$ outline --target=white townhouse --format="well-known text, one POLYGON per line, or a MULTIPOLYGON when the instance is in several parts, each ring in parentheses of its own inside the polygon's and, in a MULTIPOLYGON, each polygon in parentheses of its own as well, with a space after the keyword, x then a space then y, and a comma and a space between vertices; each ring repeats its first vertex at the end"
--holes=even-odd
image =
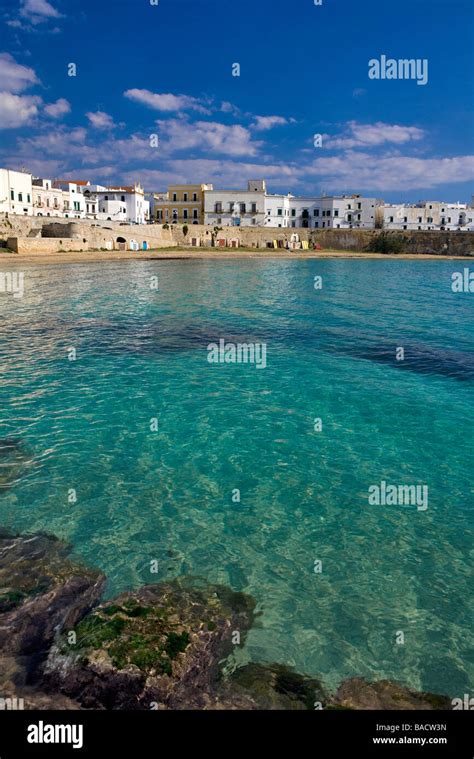
POLYGON ((91 184, 87 181, 79 180, 72 181, 68 180, 55 180, 52 187, 63 191, 64 213, 64 218, 86 218, 86 203, 82 190, 91 184))
POLYGON ((248 180, 247 190, 204 190, 204 223, 207 225, 224 227, 229 226, 247 227, 256 226, 264 226, 266 186, 264 180, 248 180))
POLYGON ((150 219, 150 202, 145 197, 144 191, 140 184, 136 183, 134 186, 114 187, 110 187, 96 190, 96 194, 98 201, 98 212, 96 218, 101 220, 129 222, 139 224, 144 224, 150 219))
POLYGON ((33 203, 32 174, 3 168, 0 171, 0 212, 21 215, 33 216, 33 203))
POLYGON ((473 208, 461 203, 450 203, 439 201, 427 201, 414 204, 386 204, 383 208, 383 228, 394 230, 463 230, 472 231, 474 223, 474 213, 473 208))
POLYGON ((281 227, 285 228, 291 226, 290 215, 290 204, 294 199, 294 197, 290 195, 266 194, 264 199, 265 205, 264 226, 273 227, 281 227))
POLYGON ((58 217, 64 217, 64 198, 65 194, 62 189, 53 187, 53 182, 51 179, 33 178, 32 182, 33 204, 33 216, 58 217))

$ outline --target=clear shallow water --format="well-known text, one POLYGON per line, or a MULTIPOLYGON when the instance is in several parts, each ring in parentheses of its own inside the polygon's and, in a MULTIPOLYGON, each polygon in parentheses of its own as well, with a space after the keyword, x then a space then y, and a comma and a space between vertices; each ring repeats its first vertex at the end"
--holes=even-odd
POLYGON ((238 658, 284 662, 334 685, 347 676, 391 677, 413 686, 458 696, 472 691, 473 437, 474 376, 473 295, 451 293, 451 272, 463 269, 464 262, 371 260, 241 261, 152 261, 31 267, 25 270, 25 298, 0 295, 0 358, 1 436, 21 437, 30 461, 22 478, 0 492, 0 523, 22 530, 46 529, 72 541, 77 555, 108 573, 108 594, 186 573, 201 576, 253 594, 262 615, 238 658), (222 337, 231 342, 266 341, 268 367, 208 364, 206 346, 222 337), (368 506, 368 487, 383 480, 396 484, 428 484, 430 505, 424 513, 413 506, 368 506), (406 361, 394 361, 396 346, 405 347, 406 361), (313 290, 314 275, 323 275, 323 291, 313 290), (150 290, 150 277, 159 275, 160 291, 150 290), (159 561, 159 575, 149 575, 150 560, 159 561), (323 419, 323 432, 312 429, 315 416, 323 419), (159 418, 159 432, 150 432, 150 418, 159 418), (241 490, 241 504, 232 503, 232 489, 241 490), (396 631, 404 631, 405 645, 395 645, 396 631), (77 504, 67 503, 70 488, 77 490, 77 504), (78 350, 75 363, 66 358, 70 346, 78 350), (321 575, 312 571, 317 558, 324 564, 321 575))

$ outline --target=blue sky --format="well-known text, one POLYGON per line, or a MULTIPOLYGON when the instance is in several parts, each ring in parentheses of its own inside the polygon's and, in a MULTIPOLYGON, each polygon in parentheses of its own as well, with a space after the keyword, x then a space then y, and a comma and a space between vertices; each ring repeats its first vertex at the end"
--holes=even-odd
POLYGON ((473 68, 474 6, 471 0, 323 0, 320 7, 310 0, 159 0, 156 6, 145 0, 4 0, 1 19, 0 68, 0 165, 54 178, 80 178, 106 184, 140 181, 149 190, 164 190, 170 182, 213 182, 219 188, 244 187, 247 178, 266 178, 270 191, 303 194, 358 192, 390 201, 427 199, 468 200, 474 192, 474 72, 473 68), (429 81, 424 87, 411 80, 370 80, 367 62, 382 55, 396 59, 428 59, 429 81), (76 63, 77 76, 68 76, 68 63, 76 63), (322 147, 314 147, 314 134, 323 134, 322 147), (240 63, 240 77, 232 76, 232 64, 240 63), (153 146, 150 136, 157 134, 158 146, 153 146))

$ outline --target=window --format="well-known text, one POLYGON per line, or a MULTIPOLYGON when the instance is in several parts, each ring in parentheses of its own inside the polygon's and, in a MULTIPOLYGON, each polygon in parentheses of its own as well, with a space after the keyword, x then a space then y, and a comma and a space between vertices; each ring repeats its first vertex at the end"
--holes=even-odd
POLYGON ((347 207, 348 210, 351 210, 351 204, 348 204, 347 207))
POLYGON ((215 213, 219 213, 218 214, 222 213, 222 203, 220 202, 216 202, 215 205, 215 213))
MULTIPOLYGON (((334 209, 334 217, 338 217, 339 215, 339 209, 334 209)), ((359 216, 360 218, 360 215, 359 216)))
POLYGON ((11 199, 12 200, 14 200, 14 190, 12 189, 10 193, 11 199))
POLYGON ((183 194, 183 201, 186 202, 188 201, 188 194, 189 193, 185 192, 183 194))
POLYGON ((422 217, 418 217, 418 223, 422 223, 422 217))
POLYGON ((244 203, 240 203, 240 212, 242 213, 246 213, 246 204, 244 203))
POLYGON ((291 209, 291 216, 294 217, 296 216, 296 209, 291 209))
POLYGON ((277 209, 277 214, 278 216, 282 216, 282 209, 280 208, 277 209))
POLYGON ((320 210, 321 209, 318 208, 314 209, 314 215, 315 217, 319 217, 320 211, 320 210))
POLYGON ((105 195, 104 198, 105 201, 108 201, 108 195, 105 195))
POLYGON ((31 198, 30 194, 27 194, 27 202, 30 203, 31 203, 31 198))
POLYGON ((23 201, 23 193, 19 192, 18 195, 18 201, 21 202, 23 201))
POLYGON ((357 205, 358 210, 360 210, 362 206, 362 205, 359 201, 357 205))
POLYGON ((46 206, 49 207, 50 205, 50 201, 48 197, 46 200, 46 206))
POLYGON ((404 217, 404 221, 405 223, 409 220, 408 219, 407 217, 404 217))
POLYGON ((125 197, 123 194, 121 197, 121 201, 124 202, 125 202, 125 197))
POLYGON ((188 219, 188 211, 187 209, 183 209, 183 219, 186 220, 188 219))
POLYGON ((251 205, 251 209, 253 213, 256 213, 257 211, 257 205, 256 203, 252 203, 251 205))
POLYGON ((197 201, 197 194, 195 191, 193 194, 193 201, 197 201))
POLYGON ((195 209, 193 211, 193 217, 194 219, 198 219, 198 211, 199 210, 195 209))
POLYGON ((393 223, 394 219, 394 217, 392 216, 389 217, 389 222, 392 223, 393 223))
POLYGON ((172 213, 173 217, 173 221, 177 221, 178 217, 178 211, 177 209, 173 209, 172 213))
POLYGON ((177 193, 175 192, 174 191, 172 200, 175 202, 177 201, 177 193))
POLYGON ((314 225, 315 228, 318 228, 319 226, 319 222, 315 222, 314 225))

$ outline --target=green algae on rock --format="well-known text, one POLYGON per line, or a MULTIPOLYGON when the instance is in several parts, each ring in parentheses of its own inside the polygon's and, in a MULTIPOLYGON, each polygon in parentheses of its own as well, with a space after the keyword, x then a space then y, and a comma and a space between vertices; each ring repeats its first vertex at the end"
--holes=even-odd
POLYGON ((172 582, 146 586, 132 593, 126 593, 98 607, 67 634, 62 635, 46 664, 44 674, 49 688, 56 688, 69 697, 76 698, 85 708, 150 708, 151 703, 159 703, 165 708, 205 708, 218 681, 220 662, 233 651, 232 635, 238 630, 241 643, 253 622, 255 604, 252 598, 217 585, 210 585, 184 578, 172 582))

